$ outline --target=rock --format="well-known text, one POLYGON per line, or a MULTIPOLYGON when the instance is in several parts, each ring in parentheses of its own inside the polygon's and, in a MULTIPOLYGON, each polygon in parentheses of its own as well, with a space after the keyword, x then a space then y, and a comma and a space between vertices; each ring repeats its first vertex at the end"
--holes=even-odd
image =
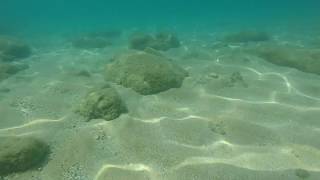
POLYGON ((29 66, 25 64, 21 64, 5 63, 1 63, 0 61, 0 81, 6 79, 15 74, 28 68, 29 66))
POLYGON ((129 46, 131 49, 142 50, 143 50, 149 47, 150 48, 157 50, 166 51, 172 48, 176 48, 180 47, 180 43, 178 39, 174 34, 170 33, 160 32, 162 33, 155 34, 154 36, 147 34, 135 34, 134 37, 133 35, 129 41, 129 46))
POLYGON ((296 176, 302 179, 306 179, 310 177, 310 173, 306 170, 302 169, 297 169, 294 171, 296 176))
POLYGON ((91 37, 100 37, 108 39, 112 39, 120 37, 122 34, 123 33, 119 30, 108 30, 104 31, 101 31, 88 33, 88 36, 91 37))
POLYGON ((112 43, 108 40, 102 37, 98 36, 84 36, 82 37, 76 38, 71 41, 73 47, 81 49, 88 49, 105 48, 107 46, 111 45, 112 43))
POLYGON ((87 120, 96 119, 103 119, 108 120, 106 121, 112 120, 118 117, 123 113, 127 113, 127 109, 126 106, 117 92, 117 91, 109 86, 105 86, 105 87, 94 90, 88 93, 84 100, 80 105, 76 112, 83 116, 87 118, 87 120))
POLYGON ((317 74, 320 75, 320 50, 306 49, 293 47, 289 47, 273 45, 271 46, 266 46, 260 47, 257 49, 251 50, 252 53, 265 60, 271 63, 282 66, 285 66, 297 69, 304 72, 317 74))
POLYGON ((17 172, 25 171, 32 168, 38 166, 46 160, 50 152, 49 146, 45 143, 41 141, 31 137, 19 137, 10 136, 6 137, 0 137, 0 175, 6 175, 17 172))
POLYGON ((0 37, 0 61, 13 61, 18 60, 29 57, 31 54, 31 48, 26 44, 18 40, 8 37, 0 37))
POLYGON ((4 87, 0 87, 0 93, 8 93, 12 90, 11 89, 4 87))
POLYGON ((124 54, 119 56, 115 58, 113 62, 107 66, 106 71, 106 79, 121 85, 125 87, 130 88, 139 93, 143 95, 147 95, 154 94, 167 90, 171 88, 180 88, 184 79, 188 74, 185 70, 181 68, 165 57, 147 53, 145 52, 134 52, 132 53, 124 54))
POLYGON ((232 43, 241 43, 256 42, 267 41, 271 39, 271 38, 268 34, 264 32, 250 31, 242 31, 237 33, 228 35, 223 38, 224 43, 225 42, 232 43))

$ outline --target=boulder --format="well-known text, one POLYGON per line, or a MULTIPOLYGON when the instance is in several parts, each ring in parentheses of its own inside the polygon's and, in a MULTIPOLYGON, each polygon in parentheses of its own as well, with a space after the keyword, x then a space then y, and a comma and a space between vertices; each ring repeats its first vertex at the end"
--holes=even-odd
POLYGON ((116 90, 109 86, 104 86, 106 87, 96 89, 89 92, 85 98, 76 111, 78 113, 83 116, 88 120, 95 119, 104 119, 108 121, 111 120, 115 119, 121 115, 122 113, 126 113, 127 111, 126 105, 124 103, 119 95, 116 90))
POLYGON ((13 61, 18 60, 29 57, 31 54, 31 48, 26 44, 16 39, 8 37, 0 37, 0 61, 13 61))
POLYGON ((6 137, 0 137, 0 176, 6 175, 17 172, 25 171, 31 169, 40 165, 46 160, 50 152, 49 146, 45 143, 41 141, 31 137, 24 137, 8 136, 6 137))
POLYGON ((131 53, 123 54, 115 58, 111 64, 107 65, 106 72, 106 79, 121 85, 125 87, 130 88, 139 93, 143 95, 155 94, 173 88, 177 88, 181 87, 184 79, 188 74, 186 71, 174 63, 169 59, 163 56, 156 55, 155 53, 151 54, 146 52, 133 52, 131 53))
POLYGON ((318 74, 320 75, 320 51, 316 49, 307 49, 296 47, 290 47, 275 45, 270 45, 266 46, 263 46, 256 49, 250 51, 259 57, 269 62, 277 65, 289 67, 297 69, 304 72, 318 74))
POLYGON ((137 34, 133 35, 129 41, 129 46, 131 49, 142 50, 143 50, 149 47, 150 48, 152 48, 156 50, 166 51, 172 48, 176 48, 180 47, 180 43, 178 39, 175 35, 171 33, 162 32, 154 35, 146 34, 137 34))

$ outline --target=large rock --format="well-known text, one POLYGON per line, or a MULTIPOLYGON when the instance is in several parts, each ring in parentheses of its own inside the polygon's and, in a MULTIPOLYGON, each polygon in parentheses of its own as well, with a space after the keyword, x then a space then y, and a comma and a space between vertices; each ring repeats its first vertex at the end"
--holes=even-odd
POLYGON ((105 86, 105 87, 94 90, 88 93, 88 94, 80 105, 79 108, 75 111, 77 112, 81 115, 87 118, 87 120, 95 119, 99 119, 112 120, 118 117, 123 113, 127 112, 127 110, 126 106, 117 92, 117 91, 109 86, 105 86))
POLYGON ((269 45, 267 46, 263 46, 256 49, 250 51, 252 52, 261 58, 271 63, 282 66, 285 66, 297 69, 304 72, 319 74, 320 76, 320 51, 318 50, 306 49, 294 47, 289 47, 273 45, 269 45))
POLYGON ((28 68, 29 66, 25 64, 21 64, 5 63, 1 63, 0 61, 0 81, 8 78, 13 75, 18 73, 19 72, 28 68))
POLYGON ((157 50, 166 51, 172 48, 176 48, 180 47, 180 43, 178 39, 174 34, 170 33, 161 32, 154 35, 144 34, 137 34, 133 35, 129 41, 129 46, 131 49, 142 50, 143 50, 149 47, 157 50))
POLYGON ((13 61, 18 60, 29 57, 31 54, 31 48, 26 44, 16 39, 8 37, 0 37, 0 61, 13 61))
POLYGON ((107 66, 106 73, 106 79, 112 81, 125 87, 130 88, 143 95, 155 94, 160 92, 165 91, 171 88, 178 88, 181 86, 184 79, 187 75, 186 71, 165 57, 160 55, 152 54, 144 52, 134 52, 132 53, 124 54, 119 56, 115 58, 113 62, 107 66))
POLYGON ((12 173, 24 171, 38 166, 46 160, 50 151, 49 146, 45 143, 39 140, 29 137, 19 137, 9 136, 7 137, 1 137, 0 140, 0 176, 7 175, 12 173))

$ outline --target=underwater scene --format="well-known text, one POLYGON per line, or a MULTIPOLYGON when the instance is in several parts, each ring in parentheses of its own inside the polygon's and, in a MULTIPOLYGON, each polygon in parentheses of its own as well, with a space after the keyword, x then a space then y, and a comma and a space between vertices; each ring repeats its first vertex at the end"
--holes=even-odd
POLYGON ((284 0, 280 1, 268 0, 130 0, 0 0, 0 180, 320 180, 320 0, 284 0))

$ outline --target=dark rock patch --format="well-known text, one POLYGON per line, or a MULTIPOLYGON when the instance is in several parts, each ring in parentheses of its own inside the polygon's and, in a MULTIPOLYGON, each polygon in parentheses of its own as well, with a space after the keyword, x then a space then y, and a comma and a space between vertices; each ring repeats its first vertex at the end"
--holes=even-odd
POLYGON ((4 176, 13 173, 25 171, 41 165, 41 163, 45 162, 50 152, 49 146, 45 143, 41 141, 31 137, 14 137, 9 136, 7 137, 0 137, 0 175, 4 176))
POLYGON ((121 55, 115 58, 113 62, 107 66, 106 71, 106 79, 121 85, 125 87, 130 88, 139 93, 143 95, 155 94, 160 92, 165 91, 171 88, 180 88, 184 79, 189 74, 183 69, 175 64, 170 60, 163 56, 159 56, 154 54, 150 54, 145 52, 135 52, 121 55))
POLYGON ((254 42, 258 42, 267 41, 271 39, 270 35, 264 32, 252 31, 243 31, 236 33, 225 36, 223 39, 224 42, 233 43, 243 43, 254 42))
POLYGON ((294 172, 296 176, 300 178, 301 179, 306 179, 311 176, 310 175, 310 174, 307 170, 301 169, 296 169, 294 172))
POLYGON ((5 63, 1 63, 0 61, 0 81, 8 78, 13 75, 17 74, 17 73, 26 69, 30 67, 29 66, 25 64, 21 64, 5 63))
POLYGON ((320 51, 316 49, 307 49, 292 47, 279 46, 275 45, 271 46, 270 44, 270 46, 266 46, 260 47, 254 50, 250 51, 255 54, 259 57, 269 62, 280 66, 284 66, 294 68, 304 72, 317 74, 320 75, 320 51))
POLYGON ((13 38, 9 37, 0 37, 0 61, 13 61, 18 60, 29 57, 31 54, 31 48, 26 44, 25 43, 13 38))

